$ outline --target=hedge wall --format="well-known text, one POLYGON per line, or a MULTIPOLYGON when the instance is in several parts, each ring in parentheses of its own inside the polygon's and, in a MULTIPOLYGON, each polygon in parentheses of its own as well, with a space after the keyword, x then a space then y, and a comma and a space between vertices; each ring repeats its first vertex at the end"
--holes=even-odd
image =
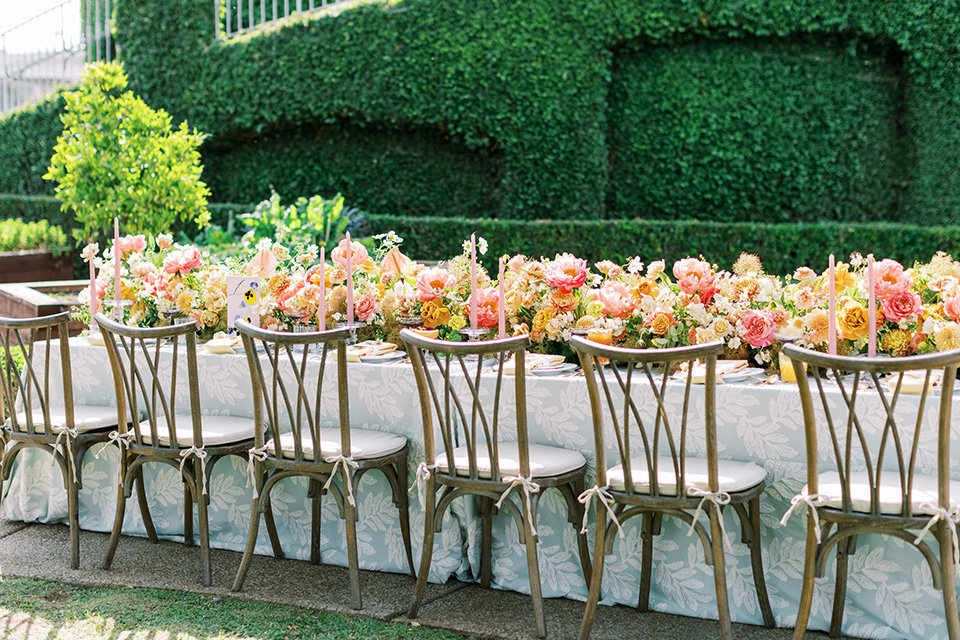
MULTIPOLYGON (((214 135, 204 151, 209 180, 220 200, 260 200, 265 185, 282 185, 285 198, 343 189, 352 205, 384 213, 484 216, 515 219, 700 218, 715 220, 887 220, 934 224, 960 222, 960 185, 954 168, 960 164, 960 21, 959 0, 894 0, 848 3, 831 0, 523 0, 405 0, 367 5, 332 16, 301 20, 228 42, 213 42, 214 20, 209 0, 117 0, 116 42, 135 88, 150 103, 214 135)), ((46 194, 34 172, 0 161, 0 189, 46 194)), ((45 139, 52 117, 28 124, 23 139, 45 139)), ((0 124, 0 146, 7 154, 9 128, 0 124)))
POLYGON ((59 92, 36 105, 24 108, 0 119, 0 193, 9 193, 29 195, 53 195, 52 184, 42 179, 42 175, 47 171, 56 141, 63 128, 59 118, 65 103, 59 92))

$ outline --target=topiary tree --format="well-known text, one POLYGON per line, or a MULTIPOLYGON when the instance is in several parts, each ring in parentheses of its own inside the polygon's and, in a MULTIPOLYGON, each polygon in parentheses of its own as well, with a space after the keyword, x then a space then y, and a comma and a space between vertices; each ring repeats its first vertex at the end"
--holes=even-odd
POLYGON ((119 217, 124 232, 152 235, 166 231, 178 216, 185 221, 194 220, 201 228, 208 223, 207 198, 210 192, 200 177, 202 170, 198 148, 206 135, 195 130, 190 131, 184 121, 176 131, 171 128, 171 117, 164 110, 154 110, 129 91, 122 92, 127 85, 127 78, 121 63, 95 63, 86 67, 79 89, 65 95, 66 109, 60 117, 65 129, 58 139, 48 172, 42 177, 57 182, 55 194, 64 211, 72 209, 81 228, 73 229, 73 235, 79 242, 109 233, 114 217, 119 217))

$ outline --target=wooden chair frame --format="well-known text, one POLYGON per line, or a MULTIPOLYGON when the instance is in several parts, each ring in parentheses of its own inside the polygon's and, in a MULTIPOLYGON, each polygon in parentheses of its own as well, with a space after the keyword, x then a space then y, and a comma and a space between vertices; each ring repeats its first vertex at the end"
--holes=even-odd
POLYGON ((441 530, 443 515, 454 499, 463 496, 477 496, 482 524, 480 585, 488 588, 492 575, 492 517, 498 512, 497 501, 515 519, 520 543, 525 545, 532 598, 538 636, 547 636, 537 553, 536 513, 542 489, 557 488, 568 506, 569 520, 577 532, 581 566, 586 580, 592 574, 587 537, 580 531, 584 507, 576 500, 584 487, 585 467, 561 475, 533 478, 541 492, 529 492, 517 483, 502 477, 498 462, 499 428, 499 405, 504 382, 503 364, 513 355, 515 366, 514 384, 516 398, 517 438, 520 460, 520 477, 531 479, 526 413, 526 398, 524 350, 530 343, 528 336, 478 342, 456 343, 426 338, 404 329, 401 334, 413 364, 419 392, 425 439, 426 491, 424 545, 415 596, 408 615, 414 619, 423 603, 432 556, 435 533, 441 530), (497 364, 492 414, 487 416, 480 399, 481 375, 485 369, 484 356, 496 356, 497 364), (454 451, 457 447, 456 427, 459 423, 461 436, 468 450, 469 474, 460 476, 454 466, 454 451), (437 467, 433 414, 435 410, 441 438, 441 445, 447 456, 447 467, 437 467), (455 391, 450 376, 455 370, 463 374, 469 396, 462 400, 455 391), (442 379, 442 388, 438 389, 426 367, 425 354, 429 354, 442 379), (481 477, 477 464, 478 455, 487 454, 492 467, 489 478, 481 477), (501 497, 515 485, 519 486, 521 507, 501 497), (476 362, 468 361, 467 356, 476 356, 476 362))
MULTIPOLYGON (((216 446, 205 446, 203 439, 196 347, 197 322, 154 328, 140 328, 122 325, 98 313, 95 318, 104 337, 114 380, 120 430, 117 445, 120 449, 120 484, 113 528, 102 568, 109 571, 121 536, 126 504, 131 495, 134 482, 143 483, 143 466, 151 461, 178 469, 184 485, 184 541, 187 546, 194 545, 193 506, 197 508, 202 579, 205 586, 212 585, 208 514, 210 477, 217 462, 225 456, 233 455, 246 459, 253 438, 216 446), (182 351, 186 361, 193 446, 184 446, 177 439, 175 422, 178 363, 182 351), (161 372, 161 342, 168 338, 172 345, 169 380, 161 372), (141 423, 140 416, 146 414, 146 429, 141 423), (159 441, 164 436, 170 443, 165 445, 159 441)), ((159 542, 144 491, 138 491, 139 505, 148 537, 153 542, 159 542)))
MULTIPOLYGON (((332 347, 336 352, 341 452, 351 453, 351 442, 346 347, 349 330, 345 329, 300 333, 279 332, 261 329, 243 321, 237 321, 237 327, 242 337, 253 384, 255 420, 257 425, 254 448, 251 452, 255 491, 251 511, 251 522, 245 550, 233 587, 234 592, 241 589, 255 549, 259 526, 259 515, 264 514, 269 525, 273 520, 269 494, 280 480, 292 477, 304 477, 310 480, 308 496, 313 500, 311 539, 311 563, 320 563, 321 515, 321 499, 328 491, 333 494, 341 517, 345 522, 353 609, 362 608, 356 527, 359 511, 351 497, 356 496, 362 476, 373 469, 381 471, 391 486, 394 503, 398 509, 403 541, 411 575, 414 569, 409 523, 407 466, 408 446, 388 455, 354 460, 328 460, 322 457, 319 435, 322 388, 327 357, 332 347), (318 347, 321 358, 315 390, 308 389, 307 362, 311 347, 318 347), (280 441, 281 425, 289 422, 295 447, 293 459, 284 456, 280 441), (313 459, 307 459, 301 440, 308 435, 313 449, 313 459), (283 370, 294 379, 292 384, 282 376, 283 370), (257 342, 263 346, 264 355, 258 355, 257 342), (335 476, 340 476, 341 486, 331 482, 335 476), (274 444, 272 449, 265 446, 272 437, 274 444)), ((284 554, 275 533, 270 537, 275 557, 282 558, 284 554)))
POLYGON ((914 425, 900 424, 895 415, 903 383, 902 376, 891 391, 880 378, 880 374, 925 370, 925 387, 929 387, 933 370, 942 370, 937 439, 937 509, 946 516, 950 505, 950 443, 953 394, 960 357, 960 350, 899 358, 877 358, 834 356, 786 344, 783 352, 793 361, 806 367, 808 374, 804 376, 798 365, 798 383, 804 417, 808 476, 806 508, 817 516, 808 522, 804 576, 795 634, 797 640, 803 637, 809 620, 815 577, 823 577, 828 554, 837 547, 836 589, 829 633, 833 637, 840 636, 846 593, 848 560, 855 552, 858 535, 880 533, 900 538, 915 544, 930 566, 934 587, 942 590, 949 638, 960 640, 954 573, 953 537, 956 533, 956 516, 944 517, 913 511, 912 498, 920 437, 927 400, 932 392, 921 394, 914 425), (871 443, 856 413, 861 381, 865 378, 874 385, 884 410, 885 419, 877 450, 871 453, 871 443), (818 495, 819 460, 818 437, 824 433, 829 437, 828 448, 837 467, 841 490, 842 508, 825 507, 813 499, 818 495), (851 475, 854 471, 854 453, 863 455, 870 488, 870 510, 866 512, 853 509, 851 495, 851 475), (879 491, 884 473, 896 473, 903 491, 899 514, 885 514, 880 510, 879 491), (824 392, 824 371, 830 371, 839 388, 847 416, 836 422, 824 392), (914 532, 934 522, 931 518, 938 518, 930 531, 939 542, 940 558, 914 532), (821 402, 826 429, 817 430, 814 394, 811 390, 811 378, 821 402), (884 471, 884 462, 891 449, 896 465, 896 472, 884 471), (853 379, 847 385, 840 373, 853 373, 853 379))
POLYGON ((0 418, 4 426, 2 439, 3 453, 0 465, 0 485, 9 480, 17 455, 26 448, 39 449, 52 455, 55 463, 59 466, 67 495, 70 557, 70 567, 78 570, 80 558, 79 529, 79 492, 82 487, 82 459, 92 445, 108 441, 108 427, 78 434, 75 428, 72 375, 67 326, 71 314, 65 312, 55 315, 28 319, 0 318, 0 346, 3 350, 4 364, 0 377, 0 406, 8 409, 0 418), (50 413, 50 372, 55 357, 60 360, 66 427, 62 433, 52 429, 50 413), (17 371, 12 354, 18 348, 25 358, 23 372, 17 371), (24 411, 25 422, 21 423, 17 416, 18 399, 24 408, 35 406, 39 411, 24 411), (51 350, 52 328, 61 338, 56 353, 51 350), (36 358, 42 358, 43 370, 38 372, 36 358), (42 424, 33 421, 38 412, 42 417, 42 424), (41 342, 44 349, 39 354, 36 348, 41 342))
POLYGON ((733 637, 727 593, 721 522, 723 504, 729 504, 738 516, 741 526, 741 541, 749 546, 756 590, 765 626, 775 626, 763 574, 760 541, 759 499, 765 487, 763 482, 743 491, 723 493, 724 502, 710 500, 701 493, 690 495, 685 472, 693 366, 698 359, 705 364, 705 431, 709 492, 719 497, 716 421, 716 358, 724 350, 721 342, 695 346, 663 349, 631 349, 607 346, 573 335, 571 344, 578 355, 586 377, 592 412, 596 453, 598 501, 606 501, 608 506, 598 503, 593 571, 587 603, 579 637, 586 640, 589 636, 601 590, 604 556, 612 553, 618 525, 607 513, 609 508, 620 525, 634 516, 642 516, 642 551, 641 582, 637 608, 642 611, 648 611, 651 581, 653 538, 660 534, 663 516, 676 517, 692 527, 703 545, 706 564, 713 565, 721 634, 725 640, 733 637), (603 412, 605 408, 610 412, 616 448, 624 471, 625 488, 621 492, 608 486, 603 412), (666 409, 665 398, 670 375, 682 362, 687 364, 681 425, 672 425, 666 409), (640 434, 651 485, 648 492, 639 492, 634 488, 631 461, 631 426, 640 434), (641 378, 639 384, 651 389, 657 405, 652 426, 644 422, 633 397, 635 373, 641 378), (668 448, 674 471, 673 480, 676 489, 662 494, 658 474, 658 459, 664 445, 668 448), (688 511, 702 508, 706 511, 710 522, 710 532, 688 511), (603 373, 603 361, 609 361, 608 376, 603 373), (616 363, 627 364, 625 373, 616 367, 616 363))

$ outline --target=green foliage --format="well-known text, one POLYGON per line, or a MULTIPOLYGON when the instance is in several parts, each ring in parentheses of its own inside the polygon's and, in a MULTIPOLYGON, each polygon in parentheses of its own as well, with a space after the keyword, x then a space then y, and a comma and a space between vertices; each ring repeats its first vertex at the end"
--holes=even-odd
POLYGON ((65 103, 61 90, 37 104, 26 107, 0 118, 0 193, 11 193, 29 195, 52 195, 52 188, 42 177, 48 168, 54 147, 63 128, 59 118, 65 103))
POLYGON ((345 233, 351 216, 359 211, 355 208, 344 209, 344 198, 340 193, 331 199, 325 199, 318 195, 308 198, 299 198, 295 204, 284 207, 278 194, 274 191, 270 198, 259 203, 252 212, 240 216, 241 222, 251 229, 244 235, 244 240, 254 243, 258 239, 267 238, 290 246, 303 245, 325 246, 337 241, 345 233))
POLYGON ((51 225, 45 220, 34 222, 24 222, 21 218, 13 219, 0 219, 0 251, 17 251, 33 249, 49 249, 60 250, 67 246, 67 237, 60 227, 51 225))
POLYGON ((58 140, 48 173, 43 178, 58 182, 55 192, 64 209, 73 209, 80 227, 73 230, 74 237, 81 243, 87 238, 104 235, 118 216, 125 232, 153 235, 167 230, 175 219, 192 219, 202 227, 210 218, 206 208, 207 187, 199 178, 202 170, 198 150, 204 135, 189 130, 184 121, 176 131, 171 129, 171 118, 165 111, 152 109, 130 91, 120 93, 127 85, 127 78, 121 65, 106 63, 88 65, 79 90, 65 94, 66 109, 61 118, 65 130, 58 140))
POLYGON ((552 257, 557 253, 568 252, 591 261, 607 259, 623 264, 636 255, 646 262, 665 258, 669 266, 675 260, 701 254, 709 261, 729 270, 742 251, 760 256, 767 273, 787 275, 803 264, 820 271, 827 267, 827 255, 833 253, 845 260, 850 253, 870 250, 879 258, 895 259, 908 266, 917 261, 929 261, 938 250, 960 256, 960 226, 925 227, 885 223, 862 224, 816 223, 713 223, 697 221, 650 221, 634 220, 598 221, 539 221, 535 222, 456 218, 418 218, 367 214, 366 219, 371 234, 392 230, 405 239, 401 249, 412 258, 422 260, 448 259, 460 253, 462 240, 473 232, 487 239, 490 247, 488 255, 498 256, 505 253, 552 257))

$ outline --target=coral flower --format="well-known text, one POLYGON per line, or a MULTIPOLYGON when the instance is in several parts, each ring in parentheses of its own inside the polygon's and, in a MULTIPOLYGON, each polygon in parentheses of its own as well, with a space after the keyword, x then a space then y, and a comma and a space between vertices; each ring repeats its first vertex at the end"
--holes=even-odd
POLYGON ((147 244, 144 235, 128 235, 119 239, 118 246, 121 254, 140 252, 146 249, 147 244))
POLYGON ((753 347, 765 347, 770 346, 773 342, 776 329, 776 324, 772 312, 765 310, 758 310, 752 309, 746 312, 740 322, 742 331, 741 332, 743 339, 753 347))
POLYGON ((373 294, 366 294, 359 299, 355 304, 355 311, 357 319, 363 322, 368 322, 373 318, 380 309, 380 304, 373 294))
POLYGON ((920 295, 907 290, 902 290, 882 300, 882 310, 885 317, 894 322, 898 322, 909 319, 918 315, 922 312, 922 305, 920 295))
MULTIPOLYGON (((477 306, 477 323, 479 327, 486 328, 491 328, 497 326, 498 322, 498 315, 499 295, 497 289, 493 287, 487 288, 478 288, 476 292, 477 306)), ((464 315, 470 314, 471 302, 469 296, 464 304, 464 315)))
POLYGON ((954 321, 960 321, 960 295, 942 301, 943 303, 943 311, 945 316, 954 321))
POLYGON ((352 257, 352 264, 354 269, 360 268, 370 258, 366 248, 360 242, 351 242, 349 246, 345 238, 331 252, 331 258, 333 262, 343 269, 347 269, 348 246, 352 257))
POLYGON ((587 262, 568 253, 564 253, 548 263, 545 268, 544 278, 548 284, 564 293, 569 293, 583 285, 588 274, 587 262))
POLYGON ((899 262, 889 259, 885 259, 874 264, 875 288, 876 297, 880 300, 883 300, 895 294, 908 289, 913 283, 913 279, 907 274, 902 266, 899 262))
POLYGON ((194 269, 199 268, 202 264, 201 256, 199 250, 193 246, 187 246, 170 254, 165 258, 163 264, 165 272, 172 275, 186 275, 194 269))
POLYGON ((615 318, 627 318, 632 312, 634 307, 633 300, 627 288, 623 283, 617 282, 610 282, 600 289, 598 298, 603 304, 603 313, 615 318))
POLYGON ((438 267, 424 270, 417 275, 416 284, 419 299, 423 302, 427 302, 442 295, 444 290, 452 288, 456 286, 456 278, 444 269, 438 267))

